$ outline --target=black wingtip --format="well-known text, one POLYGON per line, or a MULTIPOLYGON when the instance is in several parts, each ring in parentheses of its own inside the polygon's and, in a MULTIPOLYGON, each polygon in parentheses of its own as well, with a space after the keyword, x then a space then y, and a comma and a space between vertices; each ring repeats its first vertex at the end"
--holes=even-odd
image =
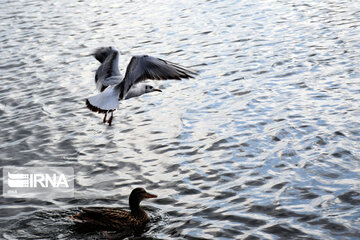
POLYGON ((180 78, 195 78, 194 76, 198 75, 198 72, 194 70, 190 69, 192 68, 182 66, 178 64, 171 62, 169 62, 172 66, 176 68, 181 74, 180 78))
POLYGON ((177 70, 181 72, 181 76, 179 77, 188 79, 192 78, 195 78, 196 75, 199 75, 197 73, 191 70, 187 69, 179 69, 177 70))
POLYGON ((115 110, 107 110, 101 109, 97 107, 92 105, 89 101, 90 100, 86 99, 86 105, 88 109, 94 112, 101 113, 109 113, 113 111, 115 110))
POLYGON ((197 75, 201 74, 200 73, 200 71, 198 70, 194 70, 192 69, 189 71, 193 72, 191 74, 196 76, 197 75))

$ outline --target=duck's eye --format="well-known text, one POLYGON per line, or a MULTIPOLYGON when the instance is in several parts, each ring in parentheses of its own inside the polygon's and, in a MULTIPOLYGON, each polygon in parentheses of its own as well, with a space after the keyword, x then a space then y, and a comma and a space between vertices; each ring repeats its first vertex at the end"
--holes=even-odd
POLYGON ((153 87, 151 86, 148 87, 151 89, 153 89, 153 87))

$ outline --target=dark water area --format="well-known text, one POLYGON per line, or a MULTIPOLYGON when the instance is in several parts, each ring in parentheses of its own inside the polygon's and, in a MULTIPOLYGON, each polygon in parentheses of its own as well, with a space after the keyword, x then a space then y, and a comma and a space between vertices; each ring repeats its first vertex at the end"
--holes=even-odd
POLYGON ((84 206, 127 207, 129 192, 136 187, 143 187, 160 197, 142 203, 152 219, 142 233, 111 232, 112 238, 139 239, 360 239, 360 4, 356 1, 227 1, 69 1, 2 1, 0 11, 0 166, 43 167, 73 167, 75 172, 75 197, 62 199, 10 198, 0 197, 0 239, 107 239, 103 232, 80 233, 68 217, 84 206), (132 55, 147 54, 185 65, 199 71, 199 76, 192 80, 151 82, 164 91, 121 102, 111 127, 102 123, 102 116, 89 111, 84 100, 95 93, 94 75, 99 63, 90 54, 100 46, 116 46, 120 52, 120 67, 123 74, 132 55))

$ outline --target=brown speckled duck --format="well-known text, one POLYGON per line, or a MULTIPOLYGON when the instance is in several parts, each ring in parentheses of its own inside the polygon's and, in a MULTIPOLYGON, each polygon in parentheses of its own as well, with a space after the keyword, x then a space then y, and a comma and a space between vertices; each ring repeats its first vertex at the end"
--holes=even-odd
POLYGON ((131 193, 129 199, 129 205, 131 211, 121 209, 107 208, 83 208, 81 213, 69 217, 77 223, 86 224, 90 226, 106 230, 115 230, 123 228, 133 227, 137 227, 142 226, 149 221, 149 218, 145 211, 140 207, 140 202, 147 198, 155 198, 158 196, 146 192, 144 188, 135 188, 131 193))

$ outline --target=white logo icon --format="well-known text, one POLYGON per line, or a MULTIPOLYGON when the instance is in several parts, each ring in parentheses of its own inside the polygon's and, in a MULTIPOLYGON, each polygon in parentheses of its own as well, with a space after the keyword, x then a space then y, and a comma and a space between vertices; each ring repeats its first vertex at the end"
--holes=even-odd
POLYGON ((9 171, 8 173, 8 186, 13 188, 18 187, 29 187, 29 174, 11 174, 9 171))

